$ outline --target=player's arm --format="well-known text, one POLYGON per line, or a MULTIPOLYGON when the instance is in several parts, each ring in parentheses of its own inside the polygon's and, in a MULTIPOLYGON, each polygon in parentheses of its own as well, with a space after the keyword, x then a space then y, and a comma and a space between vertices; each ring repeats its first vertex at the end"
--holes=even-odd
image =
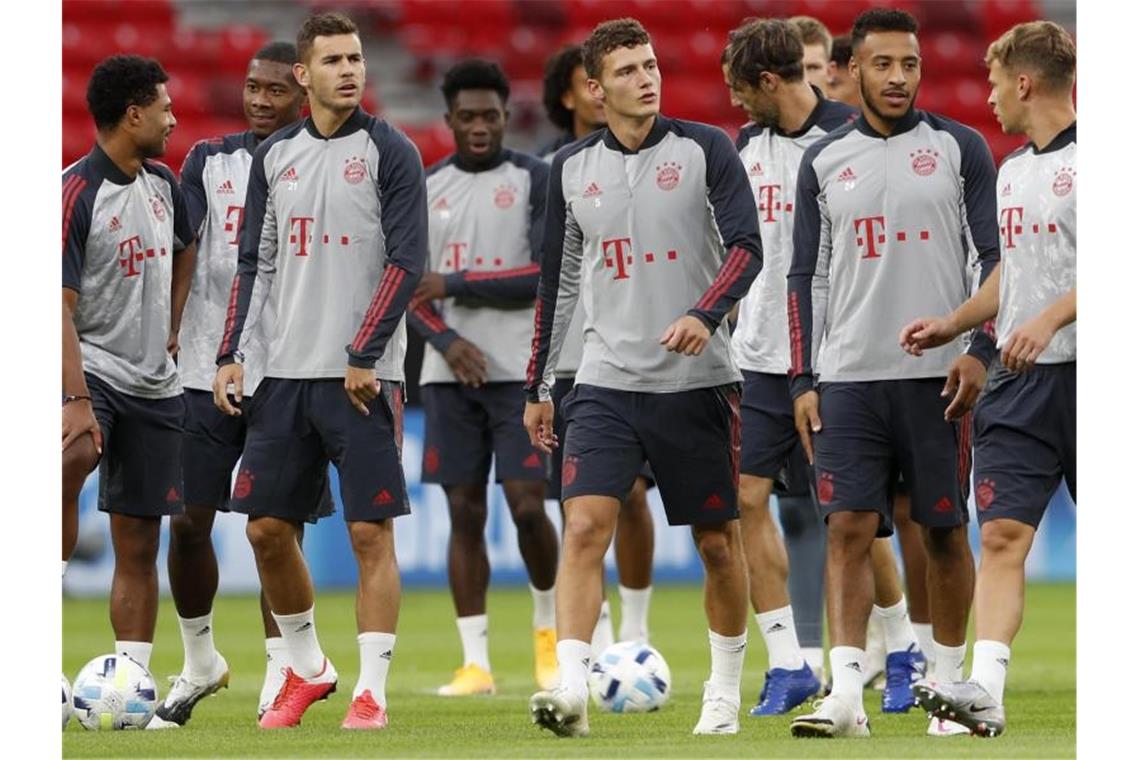
POLYGON ((562 168, 565 158, 556 156, 551 168, 541 253, 541 271, 535 308, 535 327, 525 387, 527 399, 523 420, 532 445, 548 453, 558 444, 554 431, 554 411, 551 392, 560 351, 578 299, 583 251, 583 234, 565 200, 562 185, 562 168))
POLYGON ((1001 361, 1006 368, 1019 373, 1033 368, 1037 359, 1046 349, 1058 330, 1076 321, 1076 288, 1074 287, 1043 310, 1034 318, 1016 328, 1011 334, 1001 352, 1001 361))
POLYGON ((186 208, 189 228, 199 235, 208 210, 208 197, 205 190, 203 179, 203 174, 208 145, 207 141, 201 141, 194 146, 187 155, 180 170, 180 189, 186 208))
POLYGON ((381 220, 386 248, 386 263, 373 297, 352 343, 347 346, 346 392, 359 412, 368 414, 366 404, 378 394, 374 368, 403 317, 424 270, 428 247, 428 225, 425 175, 419 154, 410 141, 394 131, 377 143, 381 146, 378 185, 383 210, 381 220))
POLYGON ((419 335, 442 355, 456 377, 462 384, 477 388, 488 381, 486 357, 474 344, 463 338, 447 324, 435 308, 429 303, 425 302, 408 309, 407 316, 408 322, 419 335))
POLYGON ((706 186, 716 225, 724 242, 726 253, 716 278, 694 307, 667 329, 660 342, 669 350, 689 355, 699 355, 713 332, 736 303, 746 294, 762 266, 762 247, 757 218, 745 169, 727 136, 719 130, 712 130, 703 146, 706 160, 706 186))
POLYGON ((817 152, 809 149, 802 160, 798 174, 793 229, 793 250, 787 278, 787 302, 791 367, 789 372, 790 390, 794 403, 795 422, 802 444, 810 462, 815 463, 811 434, 820 431, 822 426, 819 414, 819 396, 815 389, 814 366, 825 325, 826 310, 830 292, 831 222, 826 205, 820 202, 821 188, 814 164, 817 152))
POLYGON ((66 450, 71 444, 85 434, 91 434, 98 453, 102 453, 102 434, 93 410, 90 394, 85 378, 79 339, 74 317, 77 307, 85 257, 85 244, 90 227, 91 213, 84 190, 86 183, 75 175, 64 179, 63 192, 62 311, 62 392, 65 399, 62 414, 62 450, 66 450))
POLYGON ((951 313, 943 317, 927 317, 916 319, 904 327, 900 333, 900 344, 904 351, 915 356, 921 356, 924 350, 944 345, 965 332, 984 325, 996 317, 999 302, 1001 267, 1000 261, 974 295, 951 313))

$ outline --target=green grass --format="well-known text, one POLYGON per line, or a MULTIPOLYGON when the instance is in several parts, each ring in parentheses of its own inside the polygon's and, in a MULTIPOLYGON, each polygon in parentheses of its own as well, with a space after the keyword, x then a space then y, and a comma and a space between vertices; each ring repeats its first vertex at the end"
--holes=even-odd
MULTIPOLYGON (((448 680, 461 655, 449 596, 439 591, 409 591, 404 595, 396 653, 387 690, 392 723, 384 733, 350 733, 339 729, 358 670, 351 594, 322 594, 318 600, 318 628, 323 646, 340 671, 341 689, 327 702, 314 704, 300 729, 266 732, 255 727, 255 709, 264 669, 264 651, 255 597, 219 598, 215 613, 218 646, 231 664, 231 688, 199 704, 190 723, 183 730, 155 732, 85 732, 73 720, 64 735, 63 757, 277 757, 433 756, 522 757, 544 756, 905 757, 1072 757, 1075 753, 1075 586, 1068 584, 1030 586, 1024 627, 1018 640, 1007 693, 1008 734, 996 740, 925 738, 926 719, 919 711, 886 717, 878 711, 878 692, 865 693, 874 736, 870 741, 792 740, 786 717, 759 720, 742 715, 740 734, 729 737, 693 737, 690 732, 698 716, 702 683, 708 672, 708 649, 699 588, 665 587, 655 589, 651 614, 651 637, 670 663, 674 696, 661 712, 644 715, 590 715, 591 736, 583 741, 559 740, 531 725, 526 700, 533 691, 529 596, 523 588, 494 591, 490 597, 491 653, 499 694, 490 698, 448 699, 433 696, 432 689, 448 680)), ((64 671, 72 678, 86 660, 113 648, 104 599, 64 601, 64 671)), ((161 679, 181 668, 181 650, 172 603, 163 600, 152 669, 161 679)), ((766 655, 759 634, 751 625, 743 707, 750 707, 761 684, 766 655)))

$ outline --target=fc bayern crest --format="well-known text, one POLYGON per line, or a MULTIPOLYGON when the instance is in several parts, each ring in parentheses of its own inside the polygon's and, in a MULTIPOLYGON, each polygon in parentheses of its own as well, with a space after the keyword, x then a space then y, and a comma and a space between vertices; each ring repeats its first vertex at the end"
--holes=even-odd
POLYGON ((1070 169, 1064 167, 1056 176, 1052 186, 1053 193, 1059 197, 1063 197, 1067 195, 1072 191, 1074 183, 1073 176, 1070 169))
POLYGON ((570 486, 576 479, 577 475, 577 457, 571 456, 565 458, 562 468, 562 487, 570 486))
POLYGON ((346 160, 346 165, 344 171, 344 177, 347 182, 354 185, 362 182, 366 178, 367 172, 364 162, 355 156, 346 160))
POLYGON ((233 495, 235 499, 244 499, 248 497, 252 490, 254 477, 249 469, 242 469, 239 473, 234 486, 233 495))
POLYGON ((508 209, 514 205, 516 198, 515 189, 509 185, 505 185, 496 188, 494 195, 494 202, 496 206, 501 209, 508 209))
POLYGON ((832 474, 824 472, 820 474, 817 480, 817 495, 818 499, 821 504, 828 504, 834 499, 834 482, 832 474))
POLYGON ((152 200, 152 210, 157 220, 161 222, 165 220, 166 214, 164 204, 161 197, 155 196, 152 200))
POLYGON ((913 162, 911 164, 913 172, 920 176, 928 176, 934 173, 937 168, 937 159, 939 155, 936 151, 929 149, 920 149, 910 154, 913 162))
POLYGON ((681 176, 681 166, 673 162, 667 162, 657 168, 656 184, 661 190, 670 191, 677 187, 680 182, 681 176))
POLYGON ((984 511, 990 507, 995 497, 996 490, 994 481, 987 478, 977 485, 975 491, 975 496, 977 507, 980 511, 984 511))

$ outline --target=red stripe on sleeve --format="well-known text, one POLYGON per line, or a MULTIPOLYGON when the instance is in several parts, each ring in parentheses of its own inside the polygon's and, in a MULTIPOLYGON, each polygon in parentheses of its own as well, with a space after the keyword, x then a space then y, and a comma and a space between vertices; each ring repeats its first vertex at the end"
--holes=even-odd
POLYGON ((391 266, 377 292, 373 305, 353 345, 354 350, 362 351, 389 307, 394 296, 406 274, 405 270, 395 266, 391 266))
POLYGON ((65 250, 74 209, 75 202, 86 186, 86 181, 78 175, 73 175, 63 186, 63 213, 62 236, 62 245, 65 250))
POLYGON ((529 385, 535 385, 538 380, 535 376, 537 365, 537 357, 539 350, 539 346, 542 316, 543 301, 540 299, 536 301, 535 318, 535 331, 532 339, 531 354, 527 368, 527 380, 529 385))
POLYGON ((379 306, 392 286, 392 270, 386 270, 381 282, 367 311, 361 326, 352 344, 353 350, 362 351, 364 346, 367 342, 367 334, 369 333, 379 306))
POLYGON ((447 330, 447 325, 425 304, 421 304, 412 312, 434 333, 441 333, 447 330))
POLYGON ((220 352, 230 353, 227 348, 232 338, 235 327, 238 296, 240 287, 239 275, 235 275, 233 283, 231 287, 231 293, 227 309, 225 328, 219 351, 220 352))
POLYGON ((793 291, 788 293, 788 310, 791 346, 791 373, 795 376, 803 373, 803 345, 801 321, 799 312, 798 293, 793 291))
POLYGON ((532 275, 540 272, 540 267, 538 263, 533 263, 528 265, 507 270, 499 271, 469 271, 465 272, 463 279, 469 282, 502 279, 532 275))
POLYGON ((749 252, 735 246, 730 253, 728 264, 723 268, 710 289, 697 304, 697 309, 709 309, 713 307, 735 282, 747 267, 749 252))

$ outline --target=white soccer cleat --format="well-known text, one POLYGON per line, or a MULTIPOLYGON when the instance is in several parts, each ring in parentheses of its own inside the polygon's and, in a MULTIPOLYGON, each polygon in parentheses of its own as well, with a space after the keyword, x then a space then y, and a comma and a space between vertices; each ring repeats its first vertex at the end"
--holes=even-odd
POLYGON ((739 720, 740 702, 739 693, 735 694, 721 691, 712 686, 711 682, 705 682, 700 719, 693 730, 693 735, 726 735, 737 734, 739 730, 739 720))
POLYGON ((284 684, 285 678, 283 667, 268 667, 266 672, 262 688, 260 693, 257 714, 259 720, 269 708, 284 684))
POLYGON ((949 720, 932 717, 926 735, 940 737, 972 734, 969 728, 949 720))
POLYGON ((535 693, 530 700, 530 707, 533 723, 552 732, 561 737, 586 737, 589 733, 587 714, 587 694, 576 695, 561 686, 535 693))
POLYGON ((202 680, 189 678, 183 674, 172 679, 173 685, 165 700, 156 708, 154 716, 146 727, 150 730, 182 727, 190 719, 193 708, 200 700, 217 692, 222 688, 228 687, 229 671, 227 662, 219 653, 215 652, 214 666, 209 678, 202 680))
POLYGON ((813 704, 814 713, 798 716, 791 722, 791 732, 794 737, 835 738, 869 738, 871 734, 868 717, 861 710, 857 713, 851 706, 841 699, 831 694, 813 704))

